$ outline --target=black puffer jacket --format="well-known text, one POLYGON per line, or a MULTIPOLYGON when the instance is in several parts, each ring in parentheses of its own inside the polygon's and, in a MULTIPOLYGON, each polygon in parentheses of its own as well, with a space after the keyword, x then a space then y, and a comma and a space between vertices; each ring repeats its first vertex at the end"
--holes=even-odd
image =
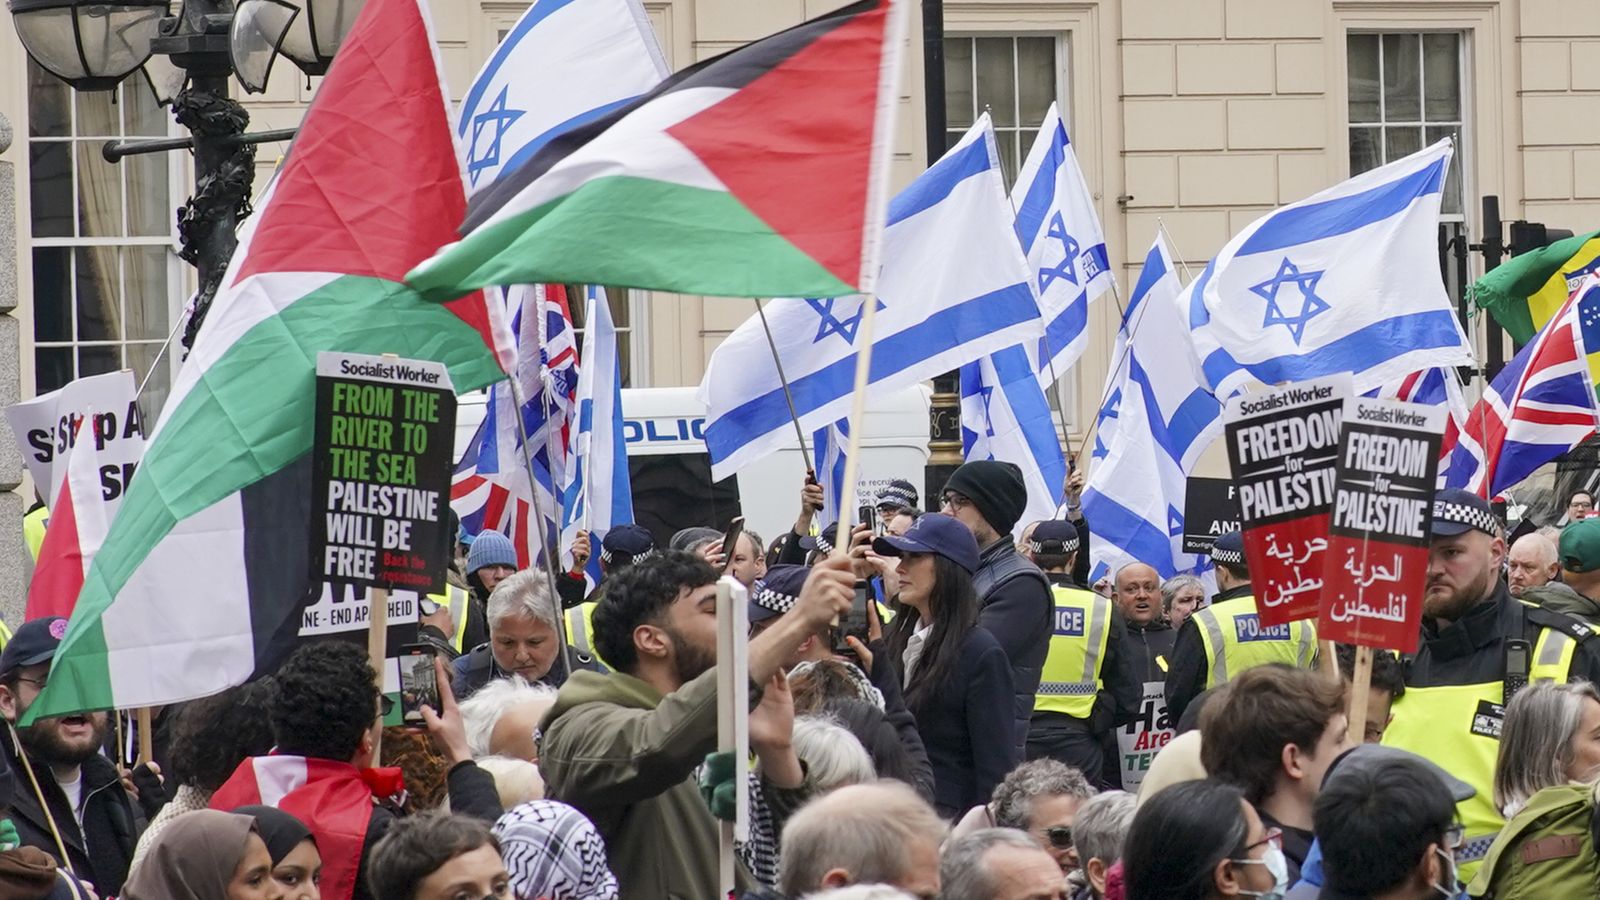
MULTIPOLYGON (((90 882, 101 897, 120 895, 144 819, 124 789, 113 762, 97 754, 81 765, 83 822, 80 829, 67 798, 47 765, 34 760, 33 771, 66 847, 67 862, 80 879, 90 882)), ((0 739, 0 747, 19 785, 11 810, 11 818, 16 825, 22 845, 38 848, 60 861, 60 855, 47 818, 20 765, 15 747, 8 736, 0 739)))
POLYGON ((1007 534, 983 549, 974 581, 980 605, 978 625, 991 633, 1004 651, 1010 664, 1014 697, 1016 759, 1023 758, 1027 734, 1030 726, 1034 699, 1048 652, 1054 605, 1051 589, 1042 570, 1016 553, 1013 538, 1007 534))

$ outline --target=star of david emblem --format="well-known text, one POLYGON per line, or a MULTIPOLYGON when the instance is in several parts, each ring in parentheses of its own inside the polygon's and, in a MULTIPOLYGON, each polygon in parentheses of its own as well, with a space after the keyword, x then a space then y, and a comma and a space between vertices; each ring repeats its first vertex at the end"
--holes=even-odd
POLYGON ((468 171, 471 182, 475 185, 482 170, 499 166, 501 162, 501 143, 511 125, 526 112, 507 108, 508 86, 503 88, 490 106, 472 119, 472 139, 468 157, 468 171), (479 153, 480 141, 492 127, 491 142, 479 153))
MULTIPOLYGON (((813 343, 819 343, 830 335, 837 334, 848 344, 853 344, 865 311, 865 304, 860 298, 806 298, 806 302, 821 317, 813 343), (854 313, 843 318, 835 314, 835 304, 842 300, 847 302, 854 300, 856 307, 854 313)), ((886 308, 880 299, 875 307, 879 312, 886 308)))
POLYGON ((1168 512, 1168 522, 1169 536, 1177 536, 1183 534, 1184 519, 1182 513, 1174 507, 1169 505, 1168 512))
POLYGON ((995 437, 991 408, 992 397, 995 389, 993 385, 986 385, 979 388, 978 393, 984 409, 984 427, 986 431, 986 437, 995 437))
POLYGON ((1121 390, 1120 387, 1113 392, 1100 412, 1101 426, 1096 429, 1095 445, 1091 453, 1092 458, 1098 460, 1108 457, 1109 451, 1102 439, 1103 429, 1105 421, 1118 418, 1120 412, 1121 390))
POLYGON ((1060 241, 1063 249, 1063 259, 1054 267, 1047 266, 1039 270, 1039 292, 1044 293, 1055 280, 1063 279, 1075 287, 1080 283, 1074 265, 1079 253, 1080 247, 1078 243, 1066 230, 1063 217, 1058 210, 1051 218, 1046 236, 1060 241))
POLYGON ((1285 257, 1274 277, 1250 287, 1251 291, 1267 300, 1263 326, 1282 325, 1286 327, 1297 345, 1301 342, 1306 325, 1315 316, 1331 309, 1330 305, 1315 293, 1316 287, 1325 271, 1303 272, 1285 257), (1286 284, 1293 284, 1300 293, 1299 312, 1291 315, 1287 309, 1293 304, 1280 302, 1279 291, 1286 284))

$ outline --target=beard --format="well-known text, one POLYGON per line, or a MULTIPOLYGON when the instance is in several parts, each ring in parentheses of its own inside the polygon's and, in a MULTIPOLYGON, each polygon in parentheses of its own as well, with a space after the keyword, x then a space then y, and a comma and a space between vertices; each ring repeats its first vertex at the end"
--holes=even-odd
POLYGON ((1485 565, 1484 570, 1469 584, 1438 596, 1426 591, 1424 595, 1423 611, 1425 616, 1431 619, 1441 619, 1448 622, 1456 621, 1489 596, 1493 587, 1494 575, 1492 568, 1485 565))
POLYGON ((680 684, 685 684, 714 667, 717 663, 715 648, 708 649, 696 645, 675 629, 664 629, 673 642, 675 671, 680 684))
POLYGON ((30 755, 43 762, 76 765, 85 762, 100 752, 109 728, 109 720, 106 713, 99 712, 38 720, 28 727, 18 731, 20 742, 30 755), (82 720, 91 725, 92 733, 88 738, 67 738, 62 733, 62 724, 68 720, 82 720))

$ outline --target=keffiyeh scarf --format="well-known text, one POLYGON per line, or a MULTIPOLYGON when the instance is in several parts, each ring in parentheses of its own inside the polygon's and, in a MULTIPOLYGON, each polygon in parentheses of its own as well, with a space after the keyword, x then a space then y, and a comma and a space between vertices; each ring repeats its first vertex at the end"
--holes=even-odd
POLYGON ((539 800, 517 806, 503 815, 492 829, 501 843, 502 858, 511 877, 511 885, 519 900, 618 900, 618 884, 608 867, 604 841, 595 826, 573 807, 555 801, 539 800))

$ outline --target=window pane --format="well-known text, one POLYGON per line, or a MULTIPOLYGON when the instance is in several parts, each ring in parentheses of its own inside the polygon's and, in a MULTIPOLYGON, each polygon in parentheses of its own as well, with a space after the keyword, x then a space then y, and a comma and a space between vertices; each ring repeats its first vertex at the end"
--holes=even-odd
POLYGON ((29 136, 66 136, 70 134, 71 124, 70 117, 71 91, 68 85, 48 73, 30 59, 28 63, 29 82, 28 97, 29 136))
POLYGON ((71 285, 69 269, 70 249, 62 247, 35 247, 32 251, 33 277, 33 313, 35 342, 71 341, 71 285))
POLYGON ((57 389, 63 386, 73 379, 73 352, 71 348, 49 347, 35 347, 35 378, 36 390, 41 393, 57 389))
POLYGON ((1349 94, 1348 117, 1351 123, 1378 122, 1380 118, 1379 38, 1377 34, 1350 34, 1348 38, 1347 60, 1348 68, 1348 90, 1349 94))
POLYGON ((1428 121, 1461 121, 1461 97, 1459 47, 1459 36, 1454 34, 1427 34, 1422 36, 1426 117, 1428 121))
POLYGON ((1014 131, 1001 130, 996 132, 996 138, 998 153, 1004 175, 1005 183, 1009 189, 1019 168, 1017 156, 1018 134, 1014 131))
POLYGON ((1421 107, 1419 35, 1414 33, 1404 34, 1386 34, 1382 36, 1383 54, 1384 122, 1420 122, 1421 107))
POLYGON ((118 306, 118 250, 114 247, 79 247, 74 249, 77 296, 78 341, 115 341, 121 339, 118 306))
POLYGON ((125 133, 131 136, 165 136, 167 132, 167 114, 158 103, 145 78, 137 74, 124 81, 121 91, 125 133))
POLYGON ((127 368, 132 369, 136 383, 150 374, 144 392, 140 395, 141 411, 147 423, 153 423, 158 416, 170 389, 169 369, 163 356, 159 367, 153 371, 162 343, 135 343, 126 345, 127 368))
POLYGON ((628 289, 617 287, 606 287, 604 291, 612 315, 614 327, 618 329, 627 329, 632 327, 631 310, 628 289))
POLYGON ((123 247, 126 311, 126 339, 131 340, 145 339, 164 340, 169 332, 168 311, 168 250, 164 247, 154 246, 123 247))
POLYGON ((116 93, 109 91, 83 91, 74 93, 77 110, 76 134, 80 137, 115 137, 120 135, 118 107, 112 102, 116 93))
POLYGON ((1442 207, 1442 212, 1448 214, 1462 214, 1462 152, 1459 126, 1451 126, 1447 127, 1435 126, 1426 129, 1426 141, 1429 145, 1447 137, 1452 137, 1456 140, 1457 154, 1447 172, 1442 207))
POLYGON ((1377 167, 1382 164, 1382 150, 1380 140, 1380 129, 1375 127, 1357 128, 1352 127, 1350 131, 1350 174, 1353 176, 1377 167))
POLYGON ((122 235, 122 202, 119 166, 106 162, 100 153, 98 141, 80 141, 75 144, 77 151, 79 222, 80 234, 86 237, 110 237, 122 235))
POLYGON ((1013 39, 1006 37, 1002 38, 974 38, 977 79, 977 101, 980 112, 987 107, 997 128, 1016 125, 1016 75, 1013 56, 1013 39))
POLYGON ((1416 152, 1422 148, 1422 129, 1414 127, 1389 127, 1384 129, 1385 139, 1385 160, 1391 162, 1416 152))
POLYGON ((175 213, 171 205, 171 196, 168 181, 168 160, 165 154, 149 154, 126 157, 122 162, 127 180, 128 226, 130 234, 142 236, 164 236, 171 234, 175 213))
POLYGON ((120 348, 116 345, 101 345, 95 346, 79 347, 78 354, 79 377, 116 371, 122 368, 120 348))
POLYGON ((1055 44, 1055 38, 1034 36, 1017 38, 1018 90, 1022 125, 1035 127, 1041 124, 1051 102, 1057 100, 1055 44))
POLYGON ((69 142, 51 142, 33 141, 29 143, 30 167, 29 181, 31 190, 30 206, 33 236, 38 237, 69 237, 73 235, 73 216, 71 154, 73 145, 69 142))
POLYGON ((947 123, 951 128, 959 127, 963 129, 971 125, 975 118, 972 88, 972 40, 968 38, 952 38, 945 41, 945 84, 947 123))

